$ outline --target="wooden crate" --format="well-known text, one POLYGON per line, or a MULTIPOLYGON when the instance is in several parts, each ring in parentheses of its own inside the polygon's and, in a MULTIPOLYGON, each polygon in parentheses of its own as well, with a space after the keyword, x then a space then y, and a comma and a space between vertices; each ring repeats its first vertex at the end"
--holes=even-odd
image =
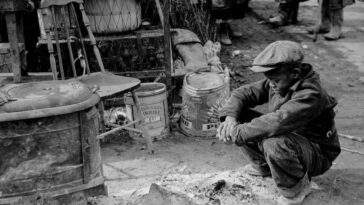
MULTIPOLYGON (((111 36, 96 37, 104 65, 105 69, 116 74, 129 75, 141 77, 150 75, 155 76, 158 71, 164 70, 165 61, 164 54, 164 35, 163 30, 157 30, 141 30, 129 35, 111 36)), ((90 68, 97 66, 97 62, 95 58, 91 57, 90 64, 90 68)))
MULTIPOLYGON (((0 43, 0 73, 12 73, 11 57, 10 50, 10 44, 8 43, 0 43)), ((26 60, 25 51, 25 47, 23 43, 19 43, 19 45, 20 55, 23 62, 27 61, 26 60)))

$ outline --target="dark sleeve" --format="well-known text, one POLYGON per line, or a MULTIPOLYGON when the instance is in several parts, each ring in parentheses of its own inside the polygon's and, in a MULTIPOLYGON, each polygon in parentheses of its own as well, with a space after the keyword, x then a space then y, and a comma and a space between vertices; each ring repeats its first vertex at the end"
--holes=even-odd
POLYGON ((310 89, 306 89, 293 94, 292 98, 284 104, 279 109, 274 112, 266 114, 252 120, 251 122, 238 125, 234 130, 232 135, 236 137, 236 144, 244 144, 245 142, 252 141, 260 140, 287 132, 291 132, 305 125, 317 116, 319 115, 324 106, 320 104, 321 97, 320 92, 310 89))
POLYGON ((220 119, 223 120, 227 116, 238 118, 242 110, 255 107, 255 106, 263 104, 268 102, 269 96, 269 83, 267 79, 265 79, 240 87, 233 91, 231 96, 220 112, 220 119))

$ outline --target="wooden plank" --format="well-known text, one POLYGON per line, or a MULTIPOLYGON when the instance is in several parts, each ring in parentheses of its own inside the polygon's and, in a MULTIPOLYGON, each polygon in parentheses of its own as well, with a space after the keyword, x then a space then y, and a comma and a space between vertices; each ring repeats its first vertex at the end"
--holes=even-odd
MULTIPOLYGON (((135 128, 129 127, 124 127, 123 129, 130 131, 136 132, 142 134, 143 134, 143 131, 135 128)), ((116 128, 121 126, 117 124, 109 124, 111 123, 107 124, 108 126, 116 128)))
MULTIPOLYGON (((103 176, 98 176, 100 177, 93 178, 89 183, 85 184, 77 185, 78 184, 73 184, 65 185, 68 187, 57 187, 50 190, 35 191, 31 194, 37 194, 44 197, 53 197, 60 196, 73 193, 76 192, 85 190, 101 185, 103 185, 105 180, 104 180, 103 176)), ((14 204, 22 200, 22 196, 15 196, 17 197, 0 198, 0 204, 14 204)))
MULTIPOLYGON (((171 90, 172 82, 171 76, 172 64, 172 53, 171 44, 170 27, 169 14, 170 10, 170 6, 171 0, 166 0, 164 4, 164 49, 165 67, 166 83, 168 91, 170 88, 171 90)), ((172 100, 173 95, 168 95, 168 110, 170 114, 172 108, 173 107, 171 107, 173 99, 172 100)))
POLYGON ((51 32, 52 18, 47 12, 45 9, 42 9, 41 11, 44 24, 44 29, 46 34, 47 42, 47 47, 49 55, 49 59, 51 68, 53 75, 53 80, 58 80, 57 69, 56 64, 56 60, 54 54, 54 49, 51 36, 51 32))
POLYGON ((61 51, 59 40, 58 31, 57 25, 58 27, 58 22, 56 17, 55 8, 56 7, 52 6, 51 9, 52 14, 53 22, 55 26, 54 32, 54 36, 56 41, 56 46, 58 58, 59 66, 61 75, 61 79, 64 80, 65 80, 65 76, 64 72, 63 61, 61 51))
MULTIPOLYGON (((9 54, 10 52, 10 44, 8 43, 0 43, 0 54, 9 54)), ((18 45, 20 52, 21 52, 25 51, 25 47, 24 43, 19 43, 18 45)))
MULTIPOLYGON (((48 77, 48 76, 52 77, 54 75, 50 72, 40 72, 38 73, 28 73, 28 76, 33 77, 33 76, 36 77, 48 77)), ((15 75, 12 73, 0 73, 0 77, 12 77, 15 75)))
POLYGON ((16 12, 16 16, 17 22, 16 27, 17 25, 17 38, 20 43, 25 43, 24 32, 23 16, 23 12, 16 12))
MULTIPOLYGON (((72 14, 75 18, 75 21, 77 29, 78 37, 80 41, 81 45, 81 47, 83 55, 86 65, 87 73, 90 74, 90 71, 89 62, 85 46, 85 40, 83 36, 82 35, 80 23, 77 17, 77 13, 75 9, 74 4, 69 4, 72 12, 72 14)), ((83 13, 82 16, 84 15, 83 13)))
POLYGON ((125 127, 126 127, 130 126, 139 122, 141 120, 137 120, 133 121, 129 123, 118 127, 111 130, 107 132, 105 132, 97 136, 97 139, 104 139, 104 137, 119 131, 125 129, 125 127))
MULTIPOLYGON (((132 33, 134 34, 125 34, 117 36, 95 36, 96 41, 103 41, 108 40, 112 41, 116 40, 135 39, 137 39, 137 37, 136 33, 132 33)), ((140 38, 146 38, 163 37, 164 35, 164 30, 162 29, 157 29, 153 30, 138 30, 138 33, 140 33, 140 38)), ((90 39, 86 38, 85 37, 85 41, 90 41, 90 39)))
POLYGON ((0 7, 2 12, 6 12, 21 11, 25 10, 25 5, 24 0, 0 0, 0 7))
MULTIPOLYGON (((82 16, 83 22, 85 26, 88 33, 89 38, 91 43, 92 48, 93 46, 93 51, 96 58, 101 71, 101 72, 105 72, 105 69, 102 60, 100 52, 96 44, 96 41, 91 29, 90 25, 89 20, 84 9, 84 8, 83 4, 80 4, 79 6, 82 16)), ((88 69, 88 73, 90 73, 89 67, 87 67, 88 69)))
POLYGON ((142 42, 141 33, 139 32, 137 32, 136 37, 137 35, 136 43, 137 41, 136 45, 137 43, 137 48, 139 57, 143 58, 144 57, 144 53, 142 47, 142 42))
POLYGON ((145 75, 150 75, 151 77, 155 77, 159 75, 159 73, 164 72, 166 71, 164 70, 141 70, 139 71, 133 71, 117 72, 113 72, 113 74, 118 75, 138 75, 136 74, 145 75))
POLYGON ((106 130, 105 125, 104 114, 105 112, 103 99, 101 99, 98 103, 98 108, 100 117, 99 121, 100 119, 100 125, 101 131, 103 134, 106 130))
POLYGON ((164 74, 165 71, 163 70, 157 70, 153 71, 146 71, 124 72, 118 72, 114 74, 120 75, 129 76, 140 79, 153 79, 157 77, 161 74, 163 75, 162 77, 164 78, 165 75, 164 74))
MULTIPOLYGON (((47 40, 43 39, 39 39, 37 43, 41 45, 44 45, 48 43, 47 40)), ((65 39, 59 39, 59 42, 60 44, 67 43, 67 40, 65 39)), ((75 41, 72 37, 70 40, 71 43, 74 43, 75 41)), ((51 40, 52 45, 53 44, 56 44, 56 41, 55 40, 51 40)))
POLYGON ((17 83, 21 81, 21 64, 20 51, 18 45, 20 43, 18 40, 18 32, 16 13, 14 12, 7 12, 6 14, 5 12, 5 16, 7 27, 8 37, 10 46, 11 60, 13 75, 14 73, 13 80, 16 84, 17 83))
POLYGON ((91 157, 89 139, 88 141, 89 133, 89 121, 86 113, 84 112, 80 112, 79 118, 80 120, 80 126, 81 146, 82 154, 83 174, 83 183, 85 184, 89 182, 90 180, 91 171, 90 164, 91 162, 90 157, 91 157))
MULTIPOLYGON (((70 34, 68 27, 68 25, 64 25, 64 27, 66 32, 67 44, 70 60, 71 61, 70 63, 72 68, 73 76, 76 77, 77 77, 77 74, 75 66, 74 57, 72 47, 71 45, 70 34)), ((61 12, 64 19, 68 18, 67 17, 66 15, 65 8, 63 7, 61 7, 61 12)))
POLYGON ((159 0, 155 0, 156 8, 157 6, 158 15, 159 15, 162 26, 164 27, 164 17, 160 1, 159 0))

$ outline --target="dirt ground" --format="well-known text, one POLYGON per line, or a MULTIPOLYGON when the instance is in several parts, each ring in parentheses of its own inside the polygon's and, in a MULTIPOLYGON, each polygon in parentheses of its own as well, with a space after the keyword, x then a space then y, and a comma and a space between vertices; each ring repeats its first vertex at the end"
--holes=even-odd
MULTIPOLYGON (((147 205, 154 203, 152 199, 145 196, 149 191, 151 184, 155 183, 164 188, 183 195, 176 194, 174 201, 178 195, 186 200, 174 204, 225 204, 229 205, 240 204, 273 204, 277 194, 271 178, 250 178, 241 173, 241 169, 247 162, 237 146, 224 144, 215 139, 210 139, 187 137, 175 129, 168 138, 155 142, 155 154, 147 155, 145 148, 145 142, 141 140, 119 142, 104 144, 102 148, 103 166, 109 197, 90 199, 90 204, 114 205, 139 204, 147 205), (227 183, 226 187, 231 190, 227 193, 223 192, 213 200, 206 201, 206 193, 218 179, 224 179, 227 183), (196 198, 193 202, 186 199, 196 198), (232 184, 238 184, 237 188, 232 184)), ((359 1, 355 5, 345 8, 344 38, 336 42, 326 42, 321 35, 316 43, 312 42, 312 36, 305 33, 305 28, 314 24, 317 10, 317 4, 315 0, 311 0, 302 4, 300 8, 298 24, 281 28, 272 28, 263 21, 276 12, 276 3, 272 1, 255 0, 249 4, 253 11, 244 18, 233 22, 234 27, 244 33, 243 38, 235 39, 232 46, 223 48, 221 60, 232 69, 233 80, 232 89, 263 77, 252 73, 247 68, 256 55, 270 43, 276 40, 288 39, 301 42, 307 52, 305 61, 311 63, 320 74, 324 85, 330 93, 338 99, 337 114, 337 126, 340 133, 351 135, 364 138, 364 73, 364 3, 359 1), (232 57, 231 52, 235 50, 241 50, 242 54, 232 57)), ((364 205, 364 155, 343 150, 329 171, 323 175, 312 179, 314 183, 314 190, 304 202, 304 204, 327 205, 364 205)), ((364 144, 343 138, 341 138, 341 143, 344 148, 364 152, 364 144)), ((265 107, 260 107, 261 111, 265 111, 265 107)))

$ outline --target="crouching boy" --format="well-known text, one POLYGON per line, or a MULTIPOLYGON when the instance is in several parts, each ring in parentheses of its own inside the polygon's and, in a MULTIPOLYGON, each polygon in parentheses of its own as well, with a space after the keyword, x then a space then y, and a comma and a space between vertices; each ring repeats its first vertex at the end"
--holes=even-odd
POLYGON ((252 71, 264 73, 265 79, 236 89, 220 113, 221 124, 218 129, 217 135, 220 140, 233 142, 240 147, 244 155, 250 162, 245 168, 246 172, 251 175, 262 176, 272 176, 281 194, 278 200, 279 204, 301 204, 304 199, 311 191, 310 181, 312 176, 321 175, 331 167, 333 160, 340 154, 340 146, 334 120, 335 114, 333 109, 337 103, 321 86, 319 75, 312 69, 311 65, 302 62, 304 57, 302 48, 298 43, 287 41, 278 41, 271 44, 256 57, 253 63, 252 71), (268 102, 270 113, 262 114, 250 109, 257 106, 268 102))

